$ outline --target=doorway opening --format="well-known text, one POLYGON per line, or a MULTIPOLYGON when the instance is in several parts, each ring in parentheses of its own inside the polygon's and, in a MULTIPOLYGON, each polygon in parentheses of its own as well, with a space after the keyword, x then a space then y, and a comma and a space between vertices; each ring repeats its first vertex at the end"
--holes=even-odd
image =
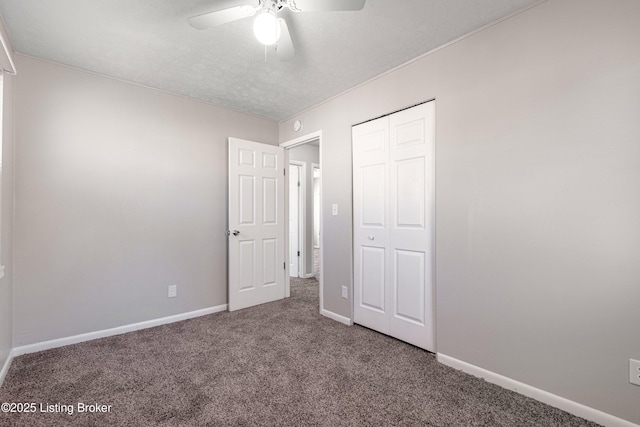
MULTIPOLYGON (((292 160, 290 153, 289 168, 289 211, 289 277, 306 277, 305 268, 306 251, 305 245, 306 201, 306 163, 302 161, 292 160)), ((293 149, 294 153, 299 149, 293 149)))
POLYGON ((321 132, 319 131, 284 143, 279 145, 285 149, 285 160, 287 168, 285 211, 286 218, 284 223, 287 228, 286 233, 288 237, 286 251, 288 255, 287 272, 285 276, 285 296, 289 297, 291 293, 291 280, 317 279, 318 283, 320 313, 323 307, 322 254, 322 226, 321 155, 322 149, 321 132))
POLYGON ((312 175, 313 179, 312 189, 313 189, 313 245, 313 269, 314 275, 317 279, 319 277, 320 257, 320 187, 321 182, 320 165, 319 163, 312 164, 313 171, 312 175))

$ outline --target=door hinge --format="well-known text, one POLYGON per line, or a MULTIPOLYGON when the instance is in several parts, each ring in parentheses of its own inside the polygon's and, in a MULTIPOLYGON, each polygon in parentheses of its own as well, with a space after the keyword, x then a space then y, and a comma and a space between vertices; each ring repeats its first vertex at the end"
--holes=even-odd
POLYGON ((301 185, 301 183, 299 182, 297 184, 299 188, 301 185))
POLYGON ((286 263, 287 262, 283 263, 283 267, 286 271, 286 263))
POLYGON ((297 254, 298 258, 300 255, 300 251, 298 251, 297 254))
POLYGON ((283 175, 286 176, 286 169, 283 169, 283 175))

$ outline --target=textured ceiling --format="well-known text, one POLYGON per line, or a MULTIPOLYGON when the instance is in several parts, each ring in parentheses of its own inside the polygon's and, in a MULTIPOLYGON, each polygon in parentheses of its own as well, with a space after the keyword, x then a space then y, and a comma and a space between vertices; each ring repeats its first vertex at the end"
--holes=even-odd
POLYGON ((188 17, 223 8, 246 4, 258 4, 256 0, 0 0, 0 12, 4 18, 14 49, 19 52, 144 85, 203 100, 221 106, 278 120, 283 120, 377 75, 502 17, 536 3, 541 0, 368 0, 360 12, 314 12, 302 13, 282 12, 289 25, 296 51, 295 59, 279 63, 272 49, 268 51, 265 63, 265 48, 255 40, 252 31, 252 19, 248 18, 207 30, 196 30, 187 24, 188 17))

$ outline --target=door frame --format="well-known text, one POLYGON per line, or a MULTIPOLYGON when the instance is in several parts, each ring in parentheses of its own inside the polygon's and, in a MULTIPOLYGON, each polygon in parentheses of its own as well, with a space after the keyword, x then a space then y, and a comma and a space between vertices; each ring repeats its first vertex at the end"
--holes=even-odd
MULTIPOLYGON (((305 237, 306 217, 306 180, 306 166, 305 162, 293 160, 288 160, 287 165, 287 169, 289 172, 291 164, 299 167, 299 175, 298 179, 300 184, 298 191, 298 248, 300 253, 298 261, 298 273, 297 277, 306 277, 305 270, 305 260, 306 254, 305 247, 306 241, 305 237)), ((285 210, 289 207, 288 199, 285 205, 285 210)), ((288 209, 286 220, 289 220, 289 211, 288 209)), ((290 232, 288 225, 285 232, 290 232)), ((287 192, 287 198, 290 193, 287 192)), ((291 175, 289 175, 290 180, 291 175)))
MULTIPOLYGON (((319 149, 320 166, 321 169, 324 161, 323 156, 322 129, 279 144, 280 147, 284 148, 285 156, 285 162, 288 170, 289 158, 289 149, 316 141, 318 141, 319 149)), ((320 231, 320 248, 319 291, 319 311, 321 314, 324 310, 323 298, 324 258, 323 231, 323 222, 322 205, 323 195, 322 174, 321 174, 319 203, 320 203, 319 225, 320 231)), ((284 210, 285 216, 284 224, 285 228, 285 236, 289 235, 289 202, 288 193, 289 189, 288 184, 289 180, 285 179, 285 206, 284 210)), ((288 264, 285 273, 285 297, 290 297, 290 280, 288 264)), ((285 253, 289 254, 289 244, 288 239, 285 239, 285 253)))

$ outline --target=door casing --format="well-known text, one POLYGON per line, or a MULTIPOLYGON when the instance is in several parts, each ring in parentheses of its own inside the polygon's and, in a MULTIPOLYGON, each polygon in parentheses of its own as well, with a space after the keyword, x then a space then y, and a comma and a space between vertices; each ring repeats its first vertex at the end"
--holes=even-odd
MULTIPOLYGON (((279 146, 285 150, 285 162, 289 163, 289 149, 312 142, 318 141, 319 145, 319 151, 320 165, 323 165, 323 155, 322 132, 323 131, 319 130, 282 143, 279 146)), ((321 182, 320 201, 320 256, 319 289, 319 312, 326 317, 328 312, 324 309, 324 300, 323 296, 324 284, 324 276, 323 272, 324 266, 323 226, 322 211, 322 184, 321 182)), ((286 297, 290 297, 290 279, 288 269, 285 275, 285 293, 286 297)), ((286 233, 288 236, 288 183, 284 193, 287 196, 285 214, 287 216, 285 220, 286 233)), ((351 320, 349 319, 343 323, 351 324, 351 320)), ((286 254, 289 251, 288 242, 287 241, 286 254)))

